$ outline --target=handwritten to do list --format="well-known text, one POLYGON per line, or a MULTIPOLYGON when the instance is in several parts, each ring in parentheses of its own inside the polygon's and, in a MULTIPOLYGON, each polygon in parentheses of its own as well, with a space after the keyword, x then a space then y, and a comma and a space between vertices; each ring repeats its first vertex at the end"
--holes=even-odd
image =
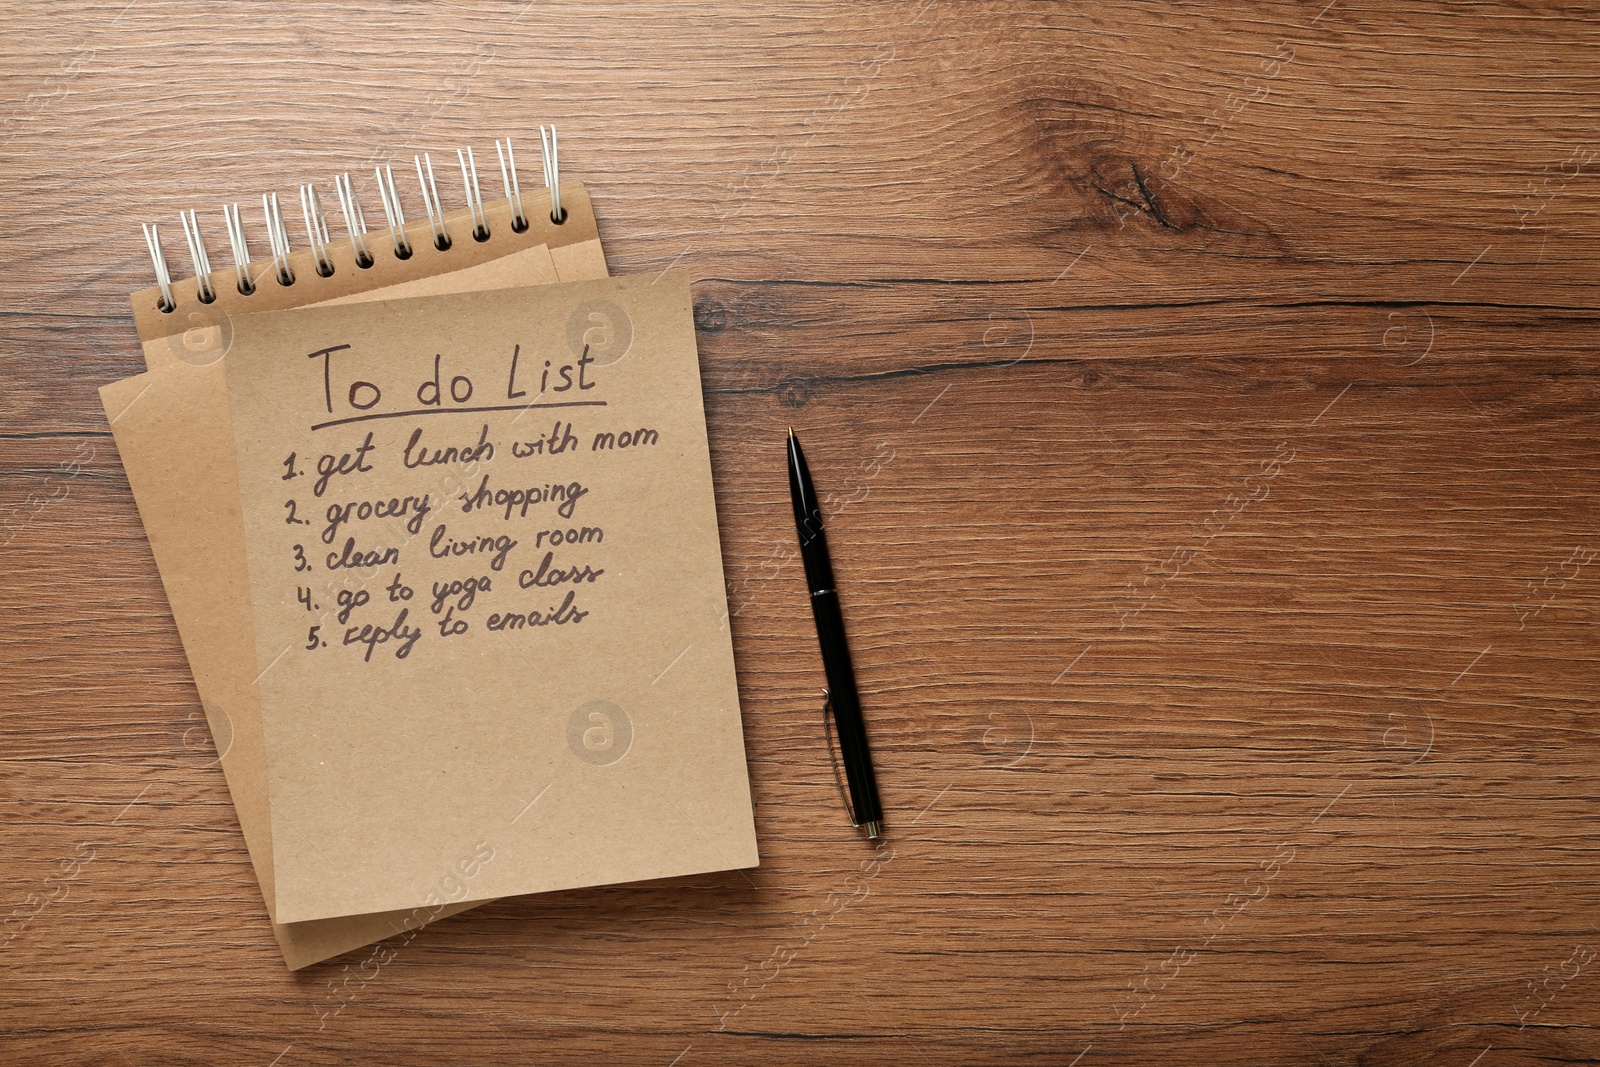
POLYGON ((240 330, 227 363, 267 749, 281 922, 405 907, 464 840, 491 839, 503 859, 484 871, 486 897, 682 872, 682 835, 668 849, 651 823, 694 818, 705 840, 704 870, 726 867, 723 851, 754 852, 688 284, 672 273, 660 279, 621 279, 253 315, 240 330), (595 706, 627 721, 630 752, 606 762, 570 748, 575 714, 595 706), (517 817, 519 808, 548 782, 539 818, 517 817), (561 815, 587 809, 584 834, 574 834, 561 815))
MULTIPOLYGON (((606 572, 588 562, 594 552, 575 548, 605 544, 604 527, 579 524, 579 504, 592 490, 581 481, 548 481, 567 465, 555 459, 581 449, 574 414, 584 419, 589 452, 655 448, 662 437, 657 429, 593 430, 591 426, 608 422, 565 409, 606 407, 604 399, 582 399, 599 385, 592 370, 595 359, 587 342, 574 361, 556 366, 546 358, 536 372, 541 400, 527 401, 528 385, 518 380, 521 344, 513 344, 503 375, 504 392, 492 396, 507 403, 473 403, 483 392, 468 374, 451 374, 445 385, 442 353, 434 356, 432 370, 403 401, 421 406, 374 412, 384 398, 378 384, 335 373, 335 355, 353 348, 345 343, 308 354, 321 362, 326 420, 312 425, 314 432, 399 418, 406 443, 388 459, 416 475, 418 488, 403 496, 361 496, 361 490, 379 463, 375 429, 367 429, 355 447, 320 453, 311 472, 294 450, 284 460, 283 479, 292 493, 309 472, 317 520, 299 517, 300 497, 287 498, 285 525, 313 527, 326 551, 319 567, 303 542, 293 548, 294 573, 311 576, 295 589, 298 602, 319 620, 308 628, 306 651, 330 646, 323 629, 332 629, 339 646, 363 646, 366 661, 380 645, 393 644, 393 656, 403 660, 424 636, 423 622, 433 625, 439 638, 458 637, 471 631, 470 611, 493 592, 493 583, 533 593, 514 602, 537 604, 543 590, 566 589, 558 606, 489 612, 481 624, 491 632, 581 623, 588 613, 577 606, 577 586, 596 583, 606 572), (553 422, 534 422, 495 443, 485 420, 474 439, 441 445, 450 433, 427 435, 430 415, 443 415, 458 423, 461 415, 507 411, 557 411, 553 422), (426 561, 452 565, 428 590, 427 613, 411 618, 415 589, 405 583, 401 553, 425 535, 426 561), (395 568, 378 602, 380 621, 349 623, 374 600, 365 585, 371 573, 395 568), (507 559, 530 538, 533 553, 518 553, 530 565, 507 574, 507 559), (319 598, 336 606, 332 628, 319 598), (383 626, 384 604, 394 606, 394 622, 383 626), (490 467, 498 453, 520 462, 490 467), (370 520, 404 519, 397 529, 370 520), (333 382, 340 379, 338 405, 333 382)), ((612 312, 594 330, 604 336, 617 329, 612 312)))

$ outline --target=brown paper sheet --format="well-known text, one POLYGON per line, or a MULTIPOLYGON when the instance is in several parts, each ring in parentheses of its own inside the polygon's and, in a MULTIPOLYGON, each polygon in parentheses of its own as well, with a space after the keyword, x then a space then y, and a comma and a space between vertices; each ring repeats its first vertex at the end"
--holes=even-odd
MULTIPOLYGON (((502 258, 453 271, 447 274, 410 280, 368 292, 354 293, 305 305, 314 307, 335 306, 372 300, 466 292, 511 287, 515 285, 553 284, 561 280, 548 247, 542 245, 516 252, 502 258), (510 268, 525 277, 523 281, 514 281, 510 268)), ((603 259, 598 273, 581 276, 585 278, 607 277, 603 259)))
POLYGON ((226 370, 245 534, 271 813, 277 919, 292 922, 432 906, 460 896, 493 897, 753 866, 757 858, 687 279, 666 275, 264 313, 237 322, 226 370))
MULTIPOLYGON (((179 627, 265 898, 272 907, 271 845, 261 741, 259 703, 248 683, 254 676, 245 574, 224 382, 218 360, 225 351, 219 335, 190 336, 178 359, 162 337, 145 341, 147 363, 180 370, 175 376, 144 375, 105 387, 102 395, 179 627)), ((448 908, 273 926, 287 965, 294 970, 470 906, 454 902, 448 908)), ((414 292, 424 285, 441 294, 552 281, 553 262, 544 246, 534 246, 446 275, 397 283, 414 292)), ((319 289, 299 287, 302 297, 316 296, 319 289)))
POLYGON ((552 248, 551 253, 555 268, 562 280, 583 280, 599 278, 608 276, 602 248, 598 238, 552 248))

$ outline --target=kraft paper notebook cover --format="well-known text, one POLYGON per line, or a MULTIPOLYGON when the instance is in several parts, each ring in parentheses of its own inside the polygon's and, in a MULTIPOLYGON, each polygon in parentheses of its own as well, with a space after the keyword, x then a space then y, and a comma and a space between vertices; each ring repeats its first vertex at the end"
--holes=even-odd
POLYGON ((471 896, 492 897, 751 866, 757 859, 687 280, 667 275, 263 313, 236 322, 226 372, 242 504, 271 815, 277 919, 287 923, 423 906, 470 873, 471 896))
MULTIPOLYGON (((196 306, 177 344, 159 336, 145 340, 148 364, 181 370, 169 381, 147 374, 101 390, 172 604, 265 897, 271 902, 270 841, 261 751, 259 707, 248 684, 253 672, 237 493, 219 358, 227 330, 194 330, 196 306)), ((497 241, 478 249, 501 257, 431 277, 409 271, 409 279, 364 293, 349 285, 333 303, 411 292, 451 292, 554 281, 553 262, 544 245, 525 248, 508 225, 494 231, 497 241)), ((463 909, 466 903, 414 912, 356 917, 273 927, 288 965, 294 969, 463 909)), ((578 254, 564 257, 569 272, 604 277, 587 196, 577 185, 567 190, 568 227, 549 231, 574 237, 578 254)), ((317 278, 289 290, 302 301, 325 295, 327 279, 317 278)), ((418 267, 447 271, 455 257, 428 257, 433 250, 424 246, 418 267)), ((382 285, 395 275, 382 269, 361 271, 351 277, 366 285, 382 285)), ((446 217, 447 227, 460 233, 468 212, 446 217)), ((306 254, 290 258, 301 278, 311 264, 306 254)), ((134 295, 136 307, 154 300, 159 290, 134 295)), ((509 207, 490 205, 489 218, 509 217, 509 207)), ((150 327, 186 321, 162 315, 150 327)), ((549 201, 534 196, 535 212, 543 212, 549 201)), ((256 281, 270 284, 263 269, 256 281)))
MULTIPOLYGON (((271 904, 270 836, 261 749, 259 705, 251 685, 254 661, 231 440, 222 367, 181 365, 109 385, 101 393, 168 595, 264 894, 271 904), (196 507, 197 501, 213 501, 214 508, 196 507)), ((297 968, 390 935, 417 919, 406 914, 351 918, 274 928, 290 968, 297 968)), ((549 256, 532 249, 431 280, 439 293, 538 283, 549 256)), ((440 917, 463 910, 459 904, 425 918, 440 917)), ((351 301, 390 292, 382 288, 371 294, 342 298, 351 301)))

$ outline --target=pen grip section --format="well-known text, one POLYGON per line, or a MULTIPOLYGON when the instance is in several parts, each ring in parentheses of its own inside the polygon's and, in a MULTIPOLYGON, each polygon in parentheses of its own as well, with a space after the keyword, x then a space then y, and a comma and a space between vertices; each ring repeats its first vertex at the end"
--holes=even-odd
POLYGON ((855 823, 881 822, 882 816, 853 667, 846 642, 844 624, 837 591, 825 589, 813 593, 811 599, 839 742, 855 823))

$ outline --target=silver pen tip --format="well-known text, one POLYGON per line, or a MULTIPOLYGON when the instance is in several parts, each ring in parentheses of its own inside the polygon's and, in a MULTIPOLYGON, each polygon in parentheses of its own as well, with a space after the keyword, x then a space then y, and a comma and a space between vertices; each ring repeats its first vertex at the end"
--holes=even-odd
POLYGON ((864 830, 868 839, 875 840, 881 838, 881 823, 877 821, 870 821, 862 824, 864 830))

